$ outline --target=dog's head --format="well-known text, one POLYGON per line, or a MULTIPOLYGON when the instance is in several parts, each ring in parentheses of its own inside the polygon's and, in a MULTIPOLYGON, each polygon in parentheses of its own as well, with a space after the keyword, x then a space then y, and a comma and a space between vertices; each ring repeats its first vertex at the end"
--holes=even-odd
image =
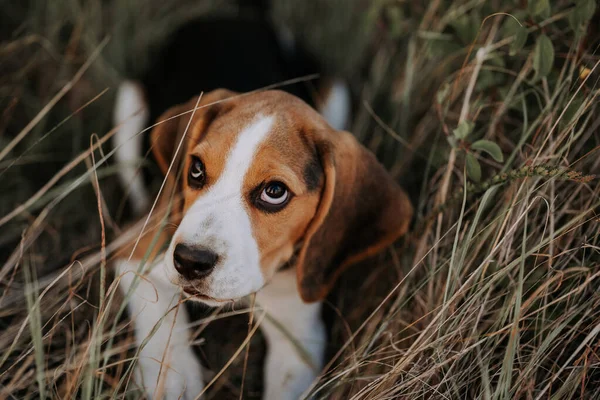
POLYGON ((384 248, 406 231, 412 215, 412 208, 405 194, 373 156, 349 133, 332 129, 318 113, 299 99, 280 91, 269 91, 240 96, 225 90, 217 90, 166 111, 151 134, 153 151, 161 170, 175 176, 178 164, 184 166, 176 185, 183 199, 177 213, 179 224, 165 256, 166 271, 170 278, 196 299, 212 305, 240 298, 258 290, 282 267, 296 267, 300 295, 307 302, 323 299, 343 269, 384 248))

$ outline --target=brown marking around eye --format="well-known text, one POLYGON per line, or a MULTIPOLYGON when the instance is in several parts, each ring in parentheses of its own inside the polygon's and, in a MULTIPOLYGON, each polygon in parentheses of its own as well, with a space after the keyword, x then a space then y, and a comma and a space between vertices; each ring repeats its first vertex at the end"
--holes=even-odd
POLYGON ((248 193, 260 184, 273 180, 282 181, 294 195, 285 207, 277 212, 265 213, 252 204, 250 197, 246 200, 247 206, 253 229, 253 234, 259 249, 263 274, 267 279, 282 265, 292 257, 296 245, 301 241, 318 205, 320 198, 321 171, 319 165, 315 165, 314 151, 304 144, 295 125, 281 117, 273 128, 273 132, 258 150, 244 180, 244 192, 248 193))
POLYGON ((193 138, 192 142, 194 145, 189 148, 186 155, 184 176, 187 178, 188 172, 191 165, 192 156, 198 157, 203 163, 205 168, 206 180, 204 186, 200 189, 191 188, 185 181, 184 186, 184 195, 185 201, 184 210, 187 210, 195 201, 200 196, 209 188, 217 182, 223 171, 232 148, 236 141, 241 128, 237 128, 244 125, 237 119, 232 119, 229 115, 225 115, 212 120, 208 129, 205 129, 205 123, 195 125, 191 127, 193 138))

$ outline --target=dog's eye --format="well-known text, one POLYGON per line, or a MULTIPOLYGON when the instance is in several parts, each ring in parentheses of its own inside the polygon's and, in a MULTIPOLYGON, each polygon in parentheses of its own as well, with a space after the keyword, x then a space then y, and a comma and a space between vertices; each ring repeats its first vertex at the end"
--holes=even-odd
POLYGON ((286 201, 288 196, 288 191, 286 187, 282 183, 278 182, 273 182, 266 185, 261 194, 260 199, 270 204, 279 205, 286 201))
POLYGON ((190 166, 188 178, 188 182, 191 187, 199 189, 204 185, 206 178, 205 167, 202 161, 197 157, 192 157, 192 160, 190 166))
POLYGON ((290 198, 290 193, 287 187, 283 183, 276 181, 265 184, 257 201, 258 205, 266 211, 272 211, 270 212, 278 211, 285 206, 290 198))

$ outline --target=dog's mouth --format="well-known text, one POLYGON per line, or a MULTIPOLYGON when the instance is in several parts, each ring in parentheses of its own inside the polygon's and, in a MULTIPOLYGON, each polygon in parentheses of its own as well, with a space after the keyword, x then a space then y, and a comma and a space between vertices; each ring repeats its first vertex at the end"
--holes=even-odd
POLYGON ((219 299, 200 293, 197 289, 187 286, 182 287, 183 291, 193 299, 201 301, 209 304, 220 303, 230 303, 235 301, 232 299, 219 299))

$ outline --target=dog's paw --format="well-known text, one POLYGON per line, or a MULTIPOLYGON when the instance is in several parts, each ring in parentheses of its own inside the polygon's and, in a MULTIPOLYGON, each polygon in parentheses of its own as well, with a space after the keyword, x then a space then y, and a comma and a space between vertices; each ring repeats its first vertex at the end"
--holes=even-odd
POLYGON ((201 365, 191 350, 187 349, 189 351, 174 351, 168 359, 161 364, 162 355, 154 354, 147 354, 150 352, 142 352, 138 361, 135 374, 137 383, 142 386, 149 400, 165 399, 166 400, 175 400, 179 399, 192 400, 197 398, 204 388, 204 385, 201 365))

